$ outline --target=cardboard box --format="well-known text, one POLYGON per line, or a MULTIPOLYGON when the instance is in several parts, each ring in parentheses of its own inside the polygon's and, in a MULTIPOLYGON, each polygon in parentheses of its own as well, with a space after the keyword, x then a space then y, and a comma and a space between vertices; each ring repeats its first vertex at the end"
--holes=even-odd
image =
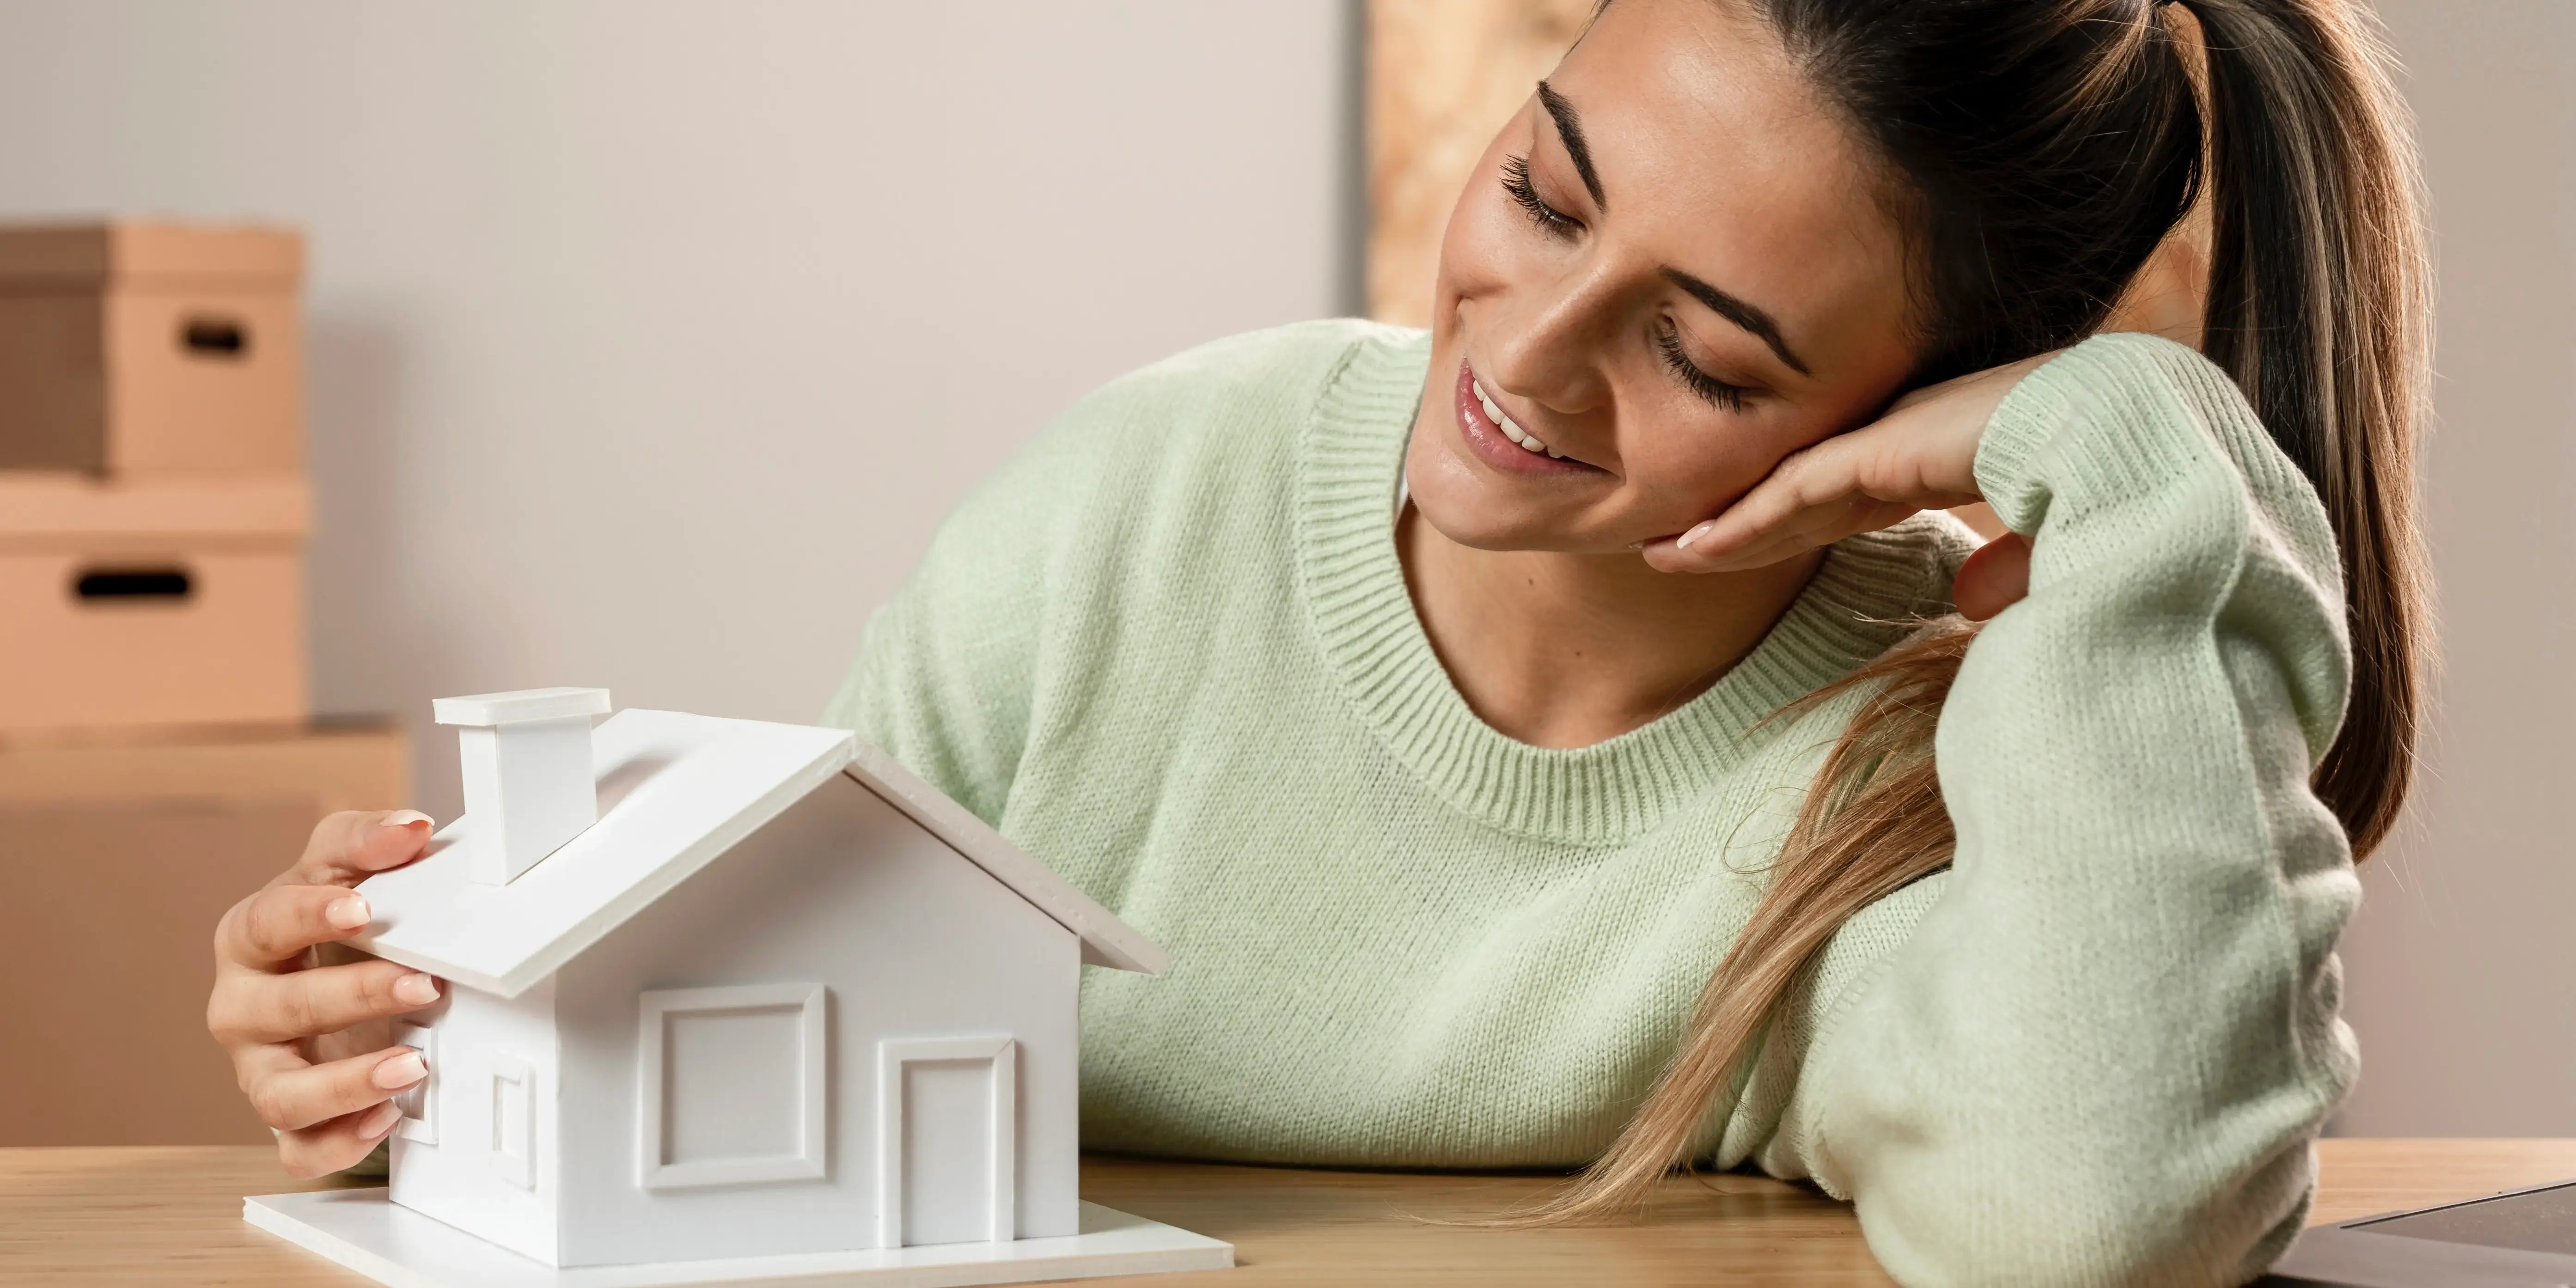
POLYGON ((0 469, 74 470, 113 475, 204 472, 295 472, 302 465, 302 338, 298 301, 303 253, 297 233, 280 228, 129 223, 0 227, 0 400, 0 469))
POLYGON ((211 724, 292 724, 308 715, 304 653, 302 544, 309 522, 309 493, 301 478, 290 476, 103 482, 84 475, 0 472, 0 735, 33 731, 211 724))
POLYGON ((0 1146, 267 1143, 270 1134, 243 1101, 228 1058, 205 1031, 204 1010, 212 982, 212 933, 223 912, 297 860, 315 822, 336 809, 401 807, 408 792, 407 745, 399 729, 378 724, 292 731, 268 737, 0 747, 0 1032, 0 1146))

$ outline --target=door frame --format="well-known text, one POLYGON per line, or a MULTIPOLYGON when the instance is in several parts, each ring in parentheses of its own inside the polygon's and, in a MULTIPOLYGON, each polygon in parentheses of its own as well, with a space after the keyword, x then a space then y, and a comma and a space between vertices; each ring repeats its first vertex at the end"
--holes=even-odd
POLYGON ((1016 1045, 1009 1036, 971 1036, 967 1037, 882 1039, 878 1045, 878 1178, 879 1246, 890 1249, 904 1246, 904 1068, 914 1062, 989 1060, 991 1069, 990 1136, 993 1148, 989 1240, 1006 1243, 1016 1236, 1016 1045))

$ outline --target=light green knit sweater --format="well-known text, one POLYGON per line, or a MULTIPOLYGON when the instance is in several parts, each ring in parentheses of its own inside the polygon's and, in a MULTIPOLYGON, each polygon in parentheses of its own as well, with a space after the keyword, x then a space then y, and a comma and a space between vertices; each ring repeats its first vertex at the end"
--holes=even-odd
MULTIPOLYGON (((1579 1164, 1605 1146, 1668 1054, 1694 997, 1749 915, 1788 819, 1855 699, 1769 726, 1762 718, 1885 649, 1915 615, 1940 613, 1967 536, 1943 515, 1840 543, 1765 642, 1696 701, 1638 731, 1577 751, 1520 745, 1478 721, 1447 680, 1413 614, 1393 542, 1391 505, 1428 358, 1421 333, 1334 321, 1213 343, 1124 378, 1080 403, 955 513, 900 596, 876 616, 830 719, 859 729, 1171 952, 1163 977, 1091 971, 1083 988, 1083 1128, 1086 1147, 1235 1160, 1446 1168, 1579 1164)), ((2035 546, 2031 592, 1975 642, 1939 724, 1939 775, 1960 838, 1955 865, 1854 917, 1776 1021, 1740 1090, 1711 1113, 1706 1153, 1853 1197, 1876 1255, 1908 1284, 2240 1281, 2285 1246, 2311 1187, 2310 1141, 2356 1071, 2330 948, 2358 893, 2341 831, 2305 784, 2339 721, 2348 676, 2335 557, 2322 509, 2222 375, 2185 348, 2138 335, 2089 341, 2028 377, 1995 414, 1976 464, 1987 497, 2035 546)))

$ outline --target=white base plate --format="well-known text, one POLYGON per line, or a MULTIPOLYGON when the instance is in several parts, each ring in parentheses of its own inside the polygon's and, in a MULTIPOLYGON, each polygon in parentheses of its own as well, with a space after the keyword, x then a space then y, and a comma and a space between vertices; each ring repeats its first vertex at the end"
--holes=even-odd
POLYGON ((1080 1204, 1080 1233, 1059 1237, 712 1260, 569 1268, 551 1268, 391 1201, 385 1188, 255 1196, 244 1200, 244 1220, 372 1279, 399 1288, 670 1288, 675 1286, 755 1283, 774 1288, 852 1285, 940 1288, 1232 1267, 1233 1245, 1090 1203, 1080 1204))

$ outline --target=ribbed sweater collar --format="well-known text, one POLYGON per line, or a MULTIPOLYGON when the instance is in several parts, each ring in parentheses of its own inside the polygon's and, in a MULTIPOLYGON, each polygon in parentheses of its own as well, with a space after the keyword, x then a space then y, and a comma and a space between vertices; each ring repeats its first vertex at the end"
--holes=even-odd
POLYGON ((1301 589, 1323 652, 1356 716, 1425 787, 1459 811, 1507 833, 1578 846, 1616 846, 1647 831, 1673 807, 1710 789, 1740 761, 1761 719, 1878 655, 1907 632, 1910 618, 1945 611, 1949 565, 1959 543, 1944 518, 1928 517, 1836 544, 1785 616, 1750 654, 1698 698, 1642 728, 1587 748, 1555 749, 1523 744, 1496 731, 1470 710, 1434 654, 1408 593, 1389 518, 1430 358, 1427 333, 1389 331, 1356 344, 1331 375, 1299 443, 1294 539, 1301 589))

